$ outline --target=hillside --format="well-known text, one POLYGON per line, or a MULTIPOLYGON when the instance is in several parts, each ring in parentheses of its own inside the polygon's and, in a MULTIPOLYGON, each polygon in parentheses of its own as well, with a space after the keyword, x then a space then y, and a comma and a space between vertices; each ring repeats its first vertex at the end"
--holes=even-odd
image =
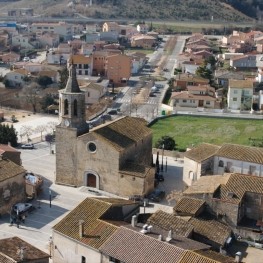
POLYGON ((247 21, 252 19, 233 8, 230 3, 234 4, 235 0, 228 0, 224 1, 218 0, 169 0, 142 0, 138 1, 130 0, 92 0, 92 6, 89 6, 90 0, 36 0, 20 0, 22 1, 8 2, 0 2, 0 13, 3 14, 7 13, 7 10, 11 8, 24 8, 29 7, 34 8, 35 14, 58 17, 72 16, 75 13, 79 13, 88 17, 107 19, 115 19, 120 18, 154 20, 204 20, 211 21, 211 19, 219 21, 247 21))

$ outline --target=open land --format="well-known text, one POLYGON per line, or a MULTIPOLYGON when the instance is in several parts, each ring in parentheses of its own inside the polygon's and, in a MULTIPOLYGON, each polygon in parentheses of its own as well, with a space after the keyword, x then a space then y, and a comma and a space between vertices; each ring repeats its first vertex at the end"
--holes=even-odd
POLYGON ((163 136, 167 135, 175 139, 178 150, 185 150, 188 146, 197 145, 204 142, 220 145, 224 143, 231 143, 251 146, 251 139, 263 139, 262 131, 263 127, 263 123, 262 120, 232 119, 234 118, 215 118, 203 117, 181 116, 172 117, 158 120, 151 128, 153 132, 153 144, 155 145, 156 141, 163 136))

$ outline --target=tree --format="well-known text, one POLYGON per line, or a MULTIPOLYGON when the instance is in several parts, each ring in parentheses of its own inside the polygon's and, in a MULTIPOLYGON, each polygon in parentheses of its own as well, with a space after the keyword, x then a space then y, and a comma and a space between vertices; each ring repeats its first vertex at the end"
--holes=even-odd
POLYGON ((49 85, 53 83, 52 78, 51 78, 47 76, 41 76, 37 79, 37 83, 41 86, 45 87, 45 88, 49 85))
POLYGON ((47 111, 48 106, 52 105, 56 103, 54 99, 51 94, 46 94, 42 99, 40 103, 43 106, 41 106, 44 111, 47 112, 48 110, 47 111))
POLYGON ((69 74, 69 73, 66 66, 62 68, 63 69, 58 71, 60 75, 59 89, 64 89, 66 86, 69 74))
POLYGON ((172 137, 168 136, 163 136, 156 142, 155 147, 157 148, 167 150, 175 150, 176 145, 175 141, 172 137))
POLYGON ((8 125, 0 124, 0 143, 2 144, 6 144, 10 143, 12 145, 10 146, 16 147, 17 145, 17 133, 12 124, 11 126, 8 125))
POLYGON ((47 129, 46 125, 38 125, 35 129, 36 132, 41 134, 41 140, 42 142, 42 137, 43 131, 44 133, 47 129))
POLYGON ((33 133, 33 131, 34 131, 32 127, 27 125, 23 125, 20 130, 20 134, 21 140, 22 142, 22 137, 25 136, 27 137, 27 142, 29 143, 31 141, 30 137, 33 133))
POLYGON ((36 109, 38 100, 38 93, 39 87, 37 83, 33 82, 30 85, 26 86, 23 88, 23 92, 25 97, 26 102, 32 105, 33 113, 36 113, 36 109))

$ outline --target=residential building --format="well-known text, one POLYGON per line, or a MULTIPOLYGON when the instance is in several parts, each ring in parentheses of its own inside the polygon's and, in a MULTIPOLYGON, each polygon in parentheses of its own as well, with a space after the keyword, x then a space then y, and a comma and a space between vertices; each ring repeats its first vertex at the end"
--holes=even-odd
POLYGON ((262 207, 261 200, 263 197, 263 177, 234 173, 228 173, 230 174, 207 176, 202 177, 197 181, 195 183, 183 192, 184 196, 188 196, 200 199, 206 201, 206 210, 218 218, 222 222, 224 222, 231 227, 234 232, 244 238, 249 238, 257 240, 260 238, 262 217, 262 207))
POLYGON ((102 27, 102 32, 115 32, 119 33, 120 27, 118 23, 114 22, 105 22, 102 27))
POLYGON ((30 72, 25 69, 21 68, 18 69, 16 69, 7 73, 6 72, 5 79, 9 81, 8 82, 11 87, 23 87, 23 86, 25 83, 24 79, 30 75, 30 72))
POLYGON ((72 55, 70 58, 68 63, 76 65, 76 69, 77 75, 79 78, 84 78, 88 76, 91 76, 93 69, 93 61, 91 56, 86 56, 81 54, 79 55, 72 55))
POLYGON ((8 16, 20 17, 23 16, 33 16, 34 14, 33 9, 31 8, 15 8, 17 9, 12 9, 8 10, 8 16))
POLYGON ((182 74, 178 73, 175 77, 174 83, 173 87, 174 86, 176 90, 186 90, 187 86, 192 86, 207 85, 209 84, 209 80, 195 75, 189 74, 182 74))
POLYGON ((0 164, 0 191, 2 194, 0 201, 0 214, 6 214, 10 212, 10 207, 11 209, 12 205, 18 202, 22 202, 24 201, 26 197, 25 192, 25 183, 24 176, 26 171, 23 167, 7 159, 3 159, 1 155, 0 164))
POLYGON ((5 63, 12 63, 20 61, 20 55, 16 53, 12 52, 10 52, 6 53, 0 54, 0 60, 5 63))
POLYGON ((253 85, 253 81, 249 80, 236 80, 230 79, 229 82, 227 98, 228 109, 233 110, 251 110, 252 108, 252 100, 254 88, 253 85))
POLYGON ((91 55, 94 50, 94 45, 91 43, 83 43, 80 49, 80 54, 82 54, 86 56, 87 56, 91 55))
POLYGON ((244 55, 242 56, 234 57, 230 59, 230 66, 236 69, 244 69, 249 68, 256 69, 258 65, 257 62, 257 56, 255 55, 244 55))
POLYGON ((36 38, 39 43, 39 46, 46 49, 58 47, 60 39, 59 40, 59 35, 54 33, 43 33, 39 35, 36 38))
POLYGON ((88 198, 83 201, 57 224, 53 227, 53 235, 52 258, 54 263, 73 262, 86 262, 91 258, 93 263, 98 263, 102 262, 101 252, 99 250, 102 245, 107 241, 109 237, 113 235, 120 225, 124 225, 131 220, 131 216, 139 212, 139 204, 128 200, 113 198, 88 198))
POLYGON ((131 46, 132 47, 136 47, 146 49, 152 49, 154 45, 156 42, 156 38, 151 36, 143 35, 135 35, 130 38, 131 46))
POLYGON ((152 161, 152 132, 147 126, 145 120, 139 118, 125 117, 119 118, 112 122, 97 127, 90 131, 86 121, 85 110, 85 93, 80 90, 76 77, 76 70, 75 65, 69 66, 69 78, 66 87, 59 92, 59 113, 60 123, 56 128, 56 150, 57 154, 56 163, 56 183, 75 186, 86 186, 95 189, 113 193, 120 196, 129 196, 135 194, 143 195, 151 191, 154 187, 154 169, 151 165, 152 161), (74 156, 69 161, 68 155, 74 156), (136 125, 136 130, 132 129, 136 125))
POLYGON ((27 34, 17 34, 12 36, 11 40, 12 46, 16 46, 21 48, 22 49, 34 49, 35 47, 34 43, 35 39, 33 39, 33 37, 27 34))
POLYGON ((233 79, 234 80, 244 80, 245 78, 243 73, 232 71, 225 70, 221 71, 217 71, 217 69, 214 74, 216 83, 221 86, 225 88, 228 88, 229 86, 229 80, 233 79))
POLYGON ((127 83, 131 75, 131 68, 132 64, 131 59, 129 56, 122 54, 113 54, 115 55, 110 55, 106 57, 105 64, 105 75, 109 80, 112 83, 117 84, 119 85, 123 83, 127 83))
POLYGON ((71 39, 73 34, 72 27, 72 25, 68 24, 65 22, 52 23, 40 22, 34 22, 36 23, 32 23, 29 27, 29 31, 30 33, 43 34, 43 32, 46 32, 58 34, 62 40, 66 41, 71 39))
POLYGON ((118 31, 108 31, 106 32, 100 32, 100 41, 110 42, 114 42, 117 43, 118 41, 119 34, 118 31))
POLYGON ((0 157, 3 159, 7 159, 13 162, 18 165, 21 165, 22 163, 21 158, 20 156, 21 152, 11 146, 12 145, 6 144, 0 144, 0 157))
POLYGON ((39 72, 38 73, 39 78, 41 75, 41 77, 46 76, 51 78, 53 82, 54 83, 58 83, 60 79, 60 75, 58 71, 54 70, 43 70, 39 72))
POLYGON ((193 182, 199 180, 202 176, 209 175, 213 175, 224 174, 225 172, 229 172, 259 176, 263 176, 263 152, 262 148, 252 147, 233 144, 224 144, 221 146, 203 143, 185 153, 184 160, 183 181, 188 185, 192 185, 193 182))
POLYGON ((138 24, 137 27, 136 26, 138 32, 144 34, 146 34, 149 30, 149 26, 148 25, 144 23, 145 24, 138 24))
POLYGON ((86 40, 85 38, 85 42, 89 44, 93 44, 95 42, 100 40, 100 33, 98 32, 88 32, 85 34, 86 40))
POLYGON ((80 86, 80 89, 85 92, 85 103, 89 105, 91 104, 98 103, 101 98, 106 95, 107 88, 103 86, 98 83, 93 83, 91 82, 84 86, 80 86))
POLYGON ((133 53, 127 53, 126 55, 130 56, 131 58, 132 65, 131 72, 132 74, 136 74, 142 69, 145 64, 146 64, 147 60, 146 54, 139 52, 135 52, 133 53))
POLYGON ((173 92, 171 96, 170 102, 170 106, 174 107, 178 106, 183 107, 196 107, 211 108, 215 108, 216 97, 215 96, 215 89, 208 85, 201 85, 197 86, 188 86, 186 91, 177 92, 173 92))
POLYGON ((20 263, 24 262, 41 263, 49 263, 49 255, 46 253, 33 246, 22 239, 18 237, 14 236, 16 237, 12 237, 1 239, 0 240, 0 261, 3 263, 20 263))

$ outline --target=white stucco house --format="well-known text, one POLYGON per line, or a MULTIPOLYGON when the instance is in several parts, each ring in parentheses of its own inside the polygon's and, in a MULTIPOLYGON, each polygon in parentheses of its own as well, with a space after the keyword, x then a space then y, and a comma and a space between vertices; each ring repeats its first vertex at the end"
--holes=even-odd
POLYGON ((105 94, 107 90, 107 88, 100 84, 91 82, 91 83, 88 84, 84 86, 80 86, 80 89, 85 92, 85 103, 88 104, 93 104, 98 102, 105 94))
POLYGON ((203 176, 210 175, 222 175, 225 173, 235 173, 246 174, 256 176, 263 176, 263 148, 246 146, 233 144, 224 144, 220 146, 204 143, 199 145, 191 150, 187 151, 184 158, 183 181, 189 186, 203 176))

